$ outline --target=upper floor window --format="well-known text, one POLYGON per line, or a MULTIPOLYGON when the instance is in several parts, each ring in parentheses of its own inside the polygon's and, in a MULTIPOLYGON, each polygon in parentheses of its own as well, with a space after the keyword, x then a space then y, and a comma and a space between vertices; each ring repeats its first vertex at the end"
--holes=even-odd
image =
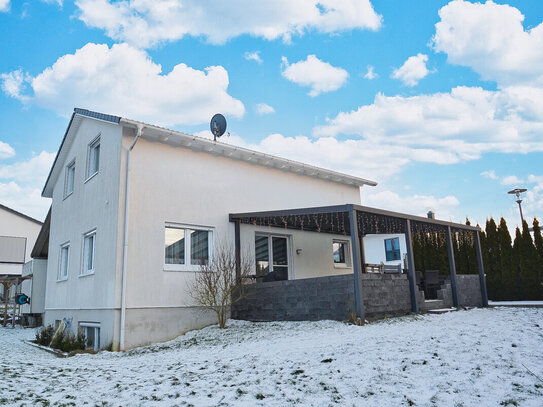
POLYGON ((68 279, 68 272, 69 250, 69 243, 65 243, 67 244, 62 245, 60 251, 59 267, 58 278, 59 281, 68 279))
POLYGON ((75 161, 72 161, 66 168, 66 172, 65 187, 64 196, 66 197, 70 195, 74 191, 75 169, 75 161))
POLYGON ((100 139, 99 137, 93 141, 89 146, 88 154, 87 171, 87 179, 88 179, 98 172, 99 168, 100 152, 100 139))
POLYGON ((83 259, 82 266, 81 275, 93 274, 95 270, 95 252, 96 234, 95 230, 84 235, 83 246, 83 259))
POLYGON ((165 270, 197 270, 200 265, 208 263, 211 257, 212 239, 212 229, 198 227, 169 224, 165 226, 165 270))
POLYGON ((386 261, 402 260, 401 259, 400 248, 399 240, 398 236, 397 238, 385 239, 385 243, 386 261))

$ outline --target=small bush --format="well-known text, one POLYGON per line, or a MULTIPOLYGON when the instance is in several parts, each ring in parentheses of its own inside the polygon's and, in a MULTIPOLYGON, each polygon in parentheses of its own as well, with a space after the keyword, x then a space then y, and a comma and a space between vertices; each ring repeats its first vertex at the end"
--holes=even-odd
POLYGON ((83 334, 79 333, 76 335, 66 331, 59 332, 59 334, 53 339, 55 332, 54 328, 50 325, 49 325, 36 332, 36 342, 41 345, 50 347, 66 352, 80 351, 85 349, 85 338, 83 334))
POLYGON ((45 346, 49 346, 50 344, 55 331, 52 325, 47 325, 36 332, 36 342, 41 345, 45 346))

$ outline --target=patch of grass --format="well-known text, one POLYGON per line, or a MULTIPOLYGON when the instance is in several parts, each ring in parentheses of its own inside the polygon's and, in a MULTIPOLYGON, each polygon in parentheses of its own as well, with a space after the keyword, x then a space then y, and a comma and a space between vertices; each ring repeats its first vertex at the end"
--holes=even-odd
POLYGON ((518 347, 517 344, 513 343, 510 345, 515 348, 518 347))
POLYGON ((293 373, 292 371, 292 375, 296 375, 303 374, 304 372, 304 370, 300 369, 295 370, 293 373))
POLYGON ((515 406, 519 406, 518 402, 516 400, 510 399, 506 399, 508 400, 504 400, 499 404, 502 406, 508 406, 510 405, 515 406))
POLYGON ((330 358, 326 358, 328 359, 321 360, 321 363, 330 363, 335 359, 330 358))
POLYGON ((257 398, 255 399, 262 400, 266 397, 261 393, 258 393, 255 397, 257 398))

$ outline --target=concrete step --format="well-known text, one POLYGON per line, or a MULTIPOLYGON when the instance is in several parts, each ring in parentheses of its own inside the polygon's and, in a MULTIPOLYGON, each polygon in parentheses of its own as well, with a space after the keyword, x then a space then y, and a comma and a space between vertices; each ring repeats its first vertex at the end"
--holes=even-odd
POLYGON ((436 314, 440 314, 457 311, 459 309, 452 307, 450 308, 444 308, 432 309, 428 310, 428 313, 436 314))
POLYGON ((425 300, 425 307, 426 311, 429 311, 434 309, 438 309, 445 308, 443 300, 435 299, 437 300, 425 300))

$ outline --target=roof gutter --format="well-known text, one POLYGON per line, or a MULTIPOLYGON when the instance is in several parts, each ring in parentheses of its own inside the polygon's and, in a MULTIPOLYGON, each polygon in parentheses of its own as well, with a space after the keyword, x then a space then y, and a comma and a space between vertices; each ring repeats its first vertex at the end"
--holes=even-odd
POLYGON ((130 177, 130 161, 131 153, 141 135, 143 134, 143 124, 137 124, 136 135, 127 152, 125 177, 124 222, 123 245, 122 279, 121 284, 121 305, 120 328, 119 351, 125 351, 125 331, 126 309, 126 282, 127 264, 128 242, 129 207, 130 177))

